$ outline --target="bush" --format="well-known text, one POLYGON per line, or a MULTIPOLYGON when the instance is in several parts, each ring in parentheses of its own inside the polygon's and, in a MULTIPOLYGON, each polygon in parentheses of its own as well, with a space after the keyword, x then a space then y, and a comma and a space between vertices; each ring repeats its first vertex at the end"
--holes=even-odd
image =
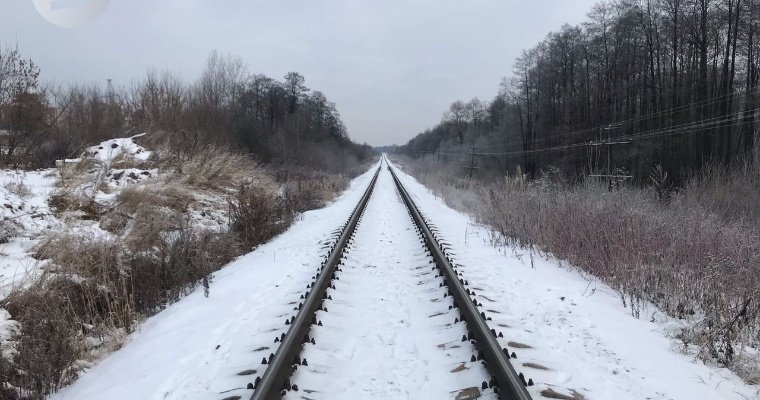
POLYGON ((98 337, 103 344, 110 345, 116 339, 113 335, 116 329, 130 327, 135 317, 129 302, 125 278, 119 268, 119 247, 116 242, 92 237, 85 239, 73 235, 61 234, 52 236, 41 245, 36 255, 40 258, 49 258, 55 264, 28 288, 12 292, 0 305, 9 311, 13 319, 19 322, 20 331, 15 339, 15 354, 12 360, 2 360, 13 367, 8 371, 13 371, 6 381, 16 387, 24 398, 41 398, 73 381, 77 375, 76 365, 87 353, 83 336, 98 337))
POLYGON ((0 359, 0 373, 4 373, 3 380, 20 389, 22 396, 39 399, 75 380, 78 369, 92 358, 92 353, 101 348, 113 349, 120 345, 125 333, 129 333, 138 319, 152 315, 203 284, 207 290, 211 274, 241 253, 236 238, 228 234, 180 227, 169 236, 151 235, 143 237, 139 252, 134 252, 116 239, 68 234, 54 234, 42 243, 36 254, 37 258, 50 260, 51 265, 30 288, 14 291, 0 303, 20 325, 21 330, 15 339, 16 354, 12 360, 0 359), (96 343, 95 348, 87 347, 86 343, 96 343))
POLYGON ((730 171, 718 165, 709 165, 702 171, 688 181, 680 194, 679 200, 683 202, 683 207, 700 207, 708 209, 730 223, 743 221, 749 224, 760 225, 760 207, 757 206, 757 202, 760 197, 760 147, 757 147, 756 154, 751 158, 739 163, 730 171))
POLYGON ((0 244, 8 243, 8 241, 20 231, 20 228, 11 220, 2 219, 4 220, 0 220, 0 244))
POLYGON ((230 230, 239 236, 243 242, 252 247, 261 244, 282 232, 293 222, 294 214, 285 204, 282 198, 274 193, 255 186, 245 186, 238 190, 236 194, 230 197, 229 202, 230 230))
POLYGON ((275 180, 283 187, 283 195, 287 208, 296 213, 302 212, 323 207, 329 202, 333 200, 338 194, 347 188, 350 180, 347 175, 312 170, 294 167, 290 167, 280 169, 274 173, 275 180))
POLYGON ((133 253, 128 256, 129 276, 135 309, 140 313, 151 315, 159 311, 169 304, 178 301, 181 297, 190 293, 201 283, 207 286, 213 272, 231 261, 241 253, 236 238, 229 234, 223 234, 206 231, 180 230, 175 234, 170 243, 162 247, 157 254, 148 254, 144 252, 133 253))
MULTIPOLYGON (((27 291, 14 293, 3 301, 3 305, 20 324, 20 331, 16 338, 15 353, 11 361, 0 357, 0 370, 3 382, 14 388, 6 398, 44 399, 46 394, 54 391, 69 383, 76 378, 76 373, 70 369, 80 355, 80 349, 74 339, 80 332, 81 327, 74 324, 69 313, 69 306, 67 298, 54 290, 48 289, 45 284, 37 283, 27 291)), ((7 387, 0 388, 0 395, 7 387)))

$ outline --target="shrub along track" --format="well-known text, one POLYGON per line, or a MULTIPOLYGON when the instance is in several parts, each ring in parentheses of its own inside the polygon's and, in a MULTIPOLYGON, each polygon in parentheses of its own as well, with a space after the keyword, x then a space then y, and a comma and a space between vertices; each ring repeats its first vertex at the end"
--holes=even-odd
POLYGON ((507 399, 529 399, 526 378, 514 370, 509 360, 511 353, 495 340, 500 333, 488 327, 489 316, 479 310, 475 293, 450 259, 444 246, 439 243, 432 227, 426 221, 386 160, 379 168, 322 265, 318 269, 294 311, 296 315, 286 319, 289 330, 273 340, 280 345, 276 352, 261 361, 268 366, 262 377, 256 378, 252 400, 270 400, 283 398, 443 398, 467 399, 479 397, 507 399), (385 163, 389 172, 381 172, 385 163))

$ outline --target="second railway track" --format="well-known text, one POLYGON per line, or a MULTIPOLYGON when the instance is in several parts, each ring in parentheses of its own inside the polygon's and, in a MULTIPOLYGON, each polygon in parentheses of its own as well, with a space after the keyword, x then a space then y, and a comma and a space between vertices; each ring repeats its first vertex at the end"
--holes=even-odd
POLYGON ((266 372, 256 383, 252 400, 270 400, 283 398, 332 399, 384 398, 435 399, 466 399, 473 398, 530 399, 524 377, 516 373, 509 361, 511 351, 499 345, 497 331, 488 328, 487 315, 478 310, 477 301, 464 278, 460 276, 389 163, 383 160, 365 193, 340 234, 324 263, 316 271, 292 317, 287 317, 288 332, 274 339, 281 346, 268 358, 266 372))

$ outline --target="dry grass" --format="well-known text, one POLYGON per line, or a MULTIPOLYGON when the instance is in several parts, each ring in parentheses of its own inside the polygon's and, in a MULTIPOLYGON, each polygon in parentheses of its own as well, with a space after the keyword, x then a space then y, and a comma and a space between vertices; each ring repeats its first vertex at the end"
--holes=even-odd
POLYGON ((22 327, 15 340, 16 355, 10 360, 0 359, 0 373, 4 373, 3 380, 18 388, 25 398, 39 399, 71 382, 75 378, 81 361, 91 359, 103 347, 114 348, 120 344, 124 333, 132 329, 137 320, 154 314, 202 284, 208 289, 212 273, 241 253, 237 240, 229 234, 196 230, 180 227, 170 238, 153 235, 142 236, 143 243, 122 244, 118 239, 60 233, 50 235, 37 250, 36 258, 51 260, 51 266, 30 288, 14 291, 0 303, 22 327), (93 341, 84 338, 94 338, 99 345, 97 349, 85 346, 93 341), (131 251, 130 245, 141 251, 131 251))
POLYGON ((89 216, 94 217, 101 213, 102 206, 96 202, 93 198, 75 190, 57 189, 50 197, 48 202, 52 209, 58 213, 79 211, 89 216))
POLYGON ((9 240, 19 232, 19 228, 13 221, 9 220, 0 220, 0 244, 8 243, 9 240))
POLYGON ((25 183, 23 179, 6 182, 3 186, 5 189, 21 198, 25 198, 31 195, 32 193, 29 187, 25 183))
POLYGON ((109 210, 100 217, 100 227, 109 232, 120 235, 126 235, 127 240, 130 240, 130 236, 138 236, 144 233, 145 229, 128 229, 135 227, 150 226, 152 230, 158 229, 159 233, 178 229, 182 222, 183 215, 195 200, 193 194, 187 189, 173 182, 162 181, 152 181, 142 184, 129 186, 121 190, 118 194, 115 202, 109 210))
POLYGON ((550 174, 532 182, 519 175, 488 184, 461 185, 458 180, 414 162, 406 161, 407 169, 456 208, 463 209, 492 227, 501 240, 548 252, 601 279, 620 291, 622 300, 637 317, 644 302, 652 302, 672 316, 689 321, 689 328, 678 335, 683 344, 698 346, 701 356, 730 367, 749 380, 760 374, 756 359, 752 368, 748 368, 743 346, 760 346, 760 226, 757 222, 757 200, 760 196, 757 171, 746 164, 744 169, 731 173, 708 170, 680 191, 672 191, 666 196, 658 195, 656 190, 626 187, 610 192, 605 185, 590 183, 573 186, 550 174), (462 202, 474 195, 479 197, 474 201, 462 202))
POLYGON ((710 165, 699 174, 691 179, 680 193, 678 199, 682 202, 684 207, 702 207, 710 210, 725 220, 731 222, 743 222, 760 226, 760 208, 757 203, 760 190, 760 146, 752 159, 739 164, 733 171, 728 171, 718 165, 710 165))
POLYGON ((727 222, 704 207, 684 207, 676 196, 669 206, 659 202, 651 192, 633 188, 624 188, 610 193, 601 185, 592 184, 573 186, 553 184, 544 180, 528 183, 521 179, 507 178, 502 182, 490 185, 482 192, 484 204, 481 217, 505 238, 516 243, 545 250, 602 279, 625 294, 624 300, 637 317, 641 301, 651 301, 671 315, 680 318, 700 312, 704 318, 697 332, 681 339, 703 346, 704 355, 730 366, 735 352, 734 343, 758 344, 760 322, 760 230, 739 222, 727 222))
POLYGON ((201 151, 195 154, 189 159, 180 164, 177 173, 183 184, 204 189, 225 189, 237 187, 242 183, 253 178, 264 178, 264 174, 260 173, 257 164, 248 156, 232 153, 215 146, 207 146, 201 151))
POLYGON ((28 288, 12 292, 0 305, 8 311, 21 327, 15 346, 17 352, 12 361, 13 367, 7 381, 19 389, 24 398, 41 398, 75 379, 77 371, 73 366, 79 360, 86 357, 83 335, 100 338, 104 343, 115 339, 110 335, 116 328, 130 327, 135 316, 129 304, 125 275, 121 274, 117 242, 90 237, 84 238, 66 234, 50 235, 38 250, 37 257, 52 259, 56 267, 46 272, 28 288))
POLYGON ((179 185, 168 182, 155 181, 140 185, 129 186, 121 190, 117 196, 116 200, 116 204, 120 212, 133 213, 145 207, 162 207, 181 212, 186 211, 190 205, 194 200, 193 194, 186 188, 179 185))
POLYGON ((482 186, 481 182, 462 176, 462 167, 452 164, 442 164, 433 159, 421 160, 415 160, 402 156, 394 156, 394 161, 406 171, 431 190, 433 194, 441 198, 448 206, 461 212, 471 214, 480 208, 481 201, 478 195, 478 189, 482 186))
POLYGON ((347 175, 331 173, 309 169, 292 167, 278 169, 274 174, 275 179, 283 187, 283 195, 285 199, 287 207, 294 212, 302 212, 323 207, 332 200, 340 193, 348 187, 350 179, 347 175))
MULTIPOLYGON (((186 159, 158 154, 150 163, 160 170, 157 176, 121 187, 112 204, 97 204, 93 199, 97 190, 105 190, 103 166, 88 161, 63 168, 59 189, 51 196, 50 205, 59 212, 78 211, 100 222, 100 227, 114 235, 90 236, 52 231, 38 248, 35 257, 51 264, 30 288, 17 290, 0 303, 22 327, 16 339, 17 355, 11 360, 0 358, 0 375, 25 398, 40 399, 73 380, 84 360, 90 360, 118 345, 140 319, 152 315, 202 285, 205 293, 209 293, 213 273, 246 250, 270 239, 287 228, 299 212, 324 205, 348 184, 348 179, 340 175, 322 175, 315 173, 291 173, 278 183, 248 158, 210 146, 196 150, 186 159), (204 210, 201 200, 228 198, 229 225, 214 231, 192 225, 188 216, 191 210, 204 210), (93 341, 100 344, 97 348, 84 346, 93 341)), ((17 395, 4 392, 0 386, 0 399, 17 395)))

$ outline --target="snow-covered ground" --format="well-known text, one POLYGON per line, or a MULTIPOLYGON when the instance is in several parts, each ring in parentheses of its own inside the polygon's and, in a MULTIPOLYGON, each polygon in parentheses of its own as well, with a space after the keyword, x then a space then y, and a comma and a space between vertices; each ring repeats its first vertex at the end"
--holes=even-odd
POLYGON ((5 297, 14 286, 26 282, 32 277, 36 276, 39 271, 39 263, 30 256, 30 252, 35 245, 40 234, 59 225, 59 221, 53 216, 48 204, 49 197, 55 188, 55 183, 58 177, 57 169, 30 171, 0 170, 0 220, 8 232, 0 232, 0 236, 7 236, 7 242, 0 244, 0 299, 5 297))
POLYGON ((90 157, 109 166, 114 166, 118 161, 126 158, 130 158, 139 161, 147 161, 150 157, 152 153, 134 142, 147 134, 144 133, 127 138, 117 138, 104 141, 97 145, 86 149, 85 153, 90 157))
MULTIPOLYGON (((670 340, 663 335, 665 316, 634 319, 612 289, 552 260, 543 259, 519 249, 495 247, 490 245, 488 230, 473 223, 466 215, 453 211, 412 178, 402 173, 398 175, 429 220, 436 224, 452 248, 459 266, 493 321, 488 322, 506 336, 499 340, 517 353, 514 366, 537 384, 530 389, 535 398, 541 398, 540 392, 578 393, 577 399, 751 399, 759 397, 756 387, 748 386, 728 370, 708 366, 676 351, 670 340)), ((371 178, 372 170, 353 181, 349 189, 326 209, 307 212, 287 232, 217 272, 208 299, 200 289, 145 322, 126 345, 86 372, 77 382, 52 397, 56 399, 219 399, 233 396, 250 397, 246 385, 262 373, 261 359, 274 351, 273 338, 285 331, 284 319, 293 315, 293 307, 325 253, 336 228, 343 224, 371 178)), ((387 171, 383 171, 366 215, 333 296, 316 337, 316 345, 307 349, 310 368, 298 368, 303 387, 318 386, 331 396, 299 394, 313 398, 425 398, 419 394, 389 393, 393 383, 365 381, 374 377, 390 377, 432 389, 430 398, 455 398, 450 389, 464 387, 460 375, 436 372, 464 356, 455 349, 446 349, 456 330, 444 326, 452 316, 430 317, 437 308, 426 296, 436 299, 438 292, 422 277, 414 277, 414 267, 425 258, 419 253, 408 254, 417 241, 409 222, 399 221, 407 215, 389 215, 399 204, 387 171), (435 336, 445 349, 430 349, 422 338, 435 336), (365 315, 354 300, 374 308, 365 315), (348 320, 364 325, 352 332, 348 320), (381 268, 393 273, 397 276, 383 276, 381 268)))

